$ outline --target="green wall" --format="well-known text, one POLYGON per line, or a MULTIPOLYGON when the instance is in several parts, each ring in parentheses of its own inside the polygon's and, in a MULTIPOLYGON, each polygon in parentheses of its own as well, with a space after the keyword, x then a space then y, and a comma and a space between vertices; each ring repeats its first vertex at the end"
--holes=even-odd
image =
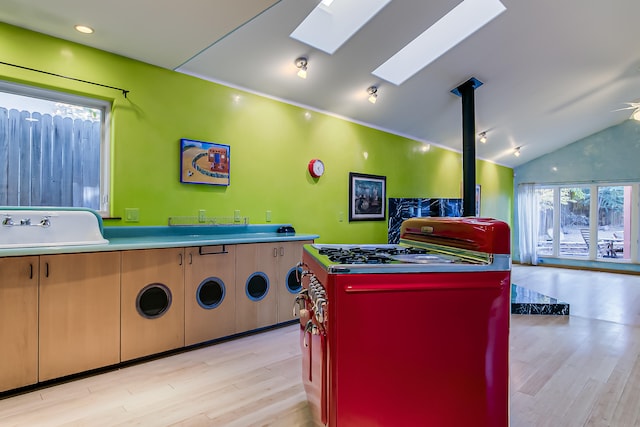
MULTIPOLYGON (((462 168, 460 153, 387 133, 323 114, 301 108, 112 54, 0 23, 0 61, 130 90, 126 99, 117 91, 0 64, 0 79, 41 86, 113 101, 111 139, 112 146, 111 217, 124 217, 124 208, 139 208, 141 222, 129 223, 119 219, 105 219, 105 225, 166 225, 169 216, 195 216, 204 208, 207 216, 232 216, 236 209, 252 223, 266 223, 266 210, 272 211, 272 223, 292 223, 298 232, 319 234, 321 242, 367 243, 386 242, 386 221, 348 222, 348 181, 349 171, 387 176, 387 197, 460 197, 462 168), (230 145, 231 183, 228 187, 182 184, 179 179, 179 141, 182 137, 230 145), (309 177, 307 165, 311 158, 321 158, 326 166, 326 174, 318 180, 309 177)), ((513 185, 512 169, 479 160, 477 169, 478 183, 482 185, 482 214, 511 222, 513 185)))

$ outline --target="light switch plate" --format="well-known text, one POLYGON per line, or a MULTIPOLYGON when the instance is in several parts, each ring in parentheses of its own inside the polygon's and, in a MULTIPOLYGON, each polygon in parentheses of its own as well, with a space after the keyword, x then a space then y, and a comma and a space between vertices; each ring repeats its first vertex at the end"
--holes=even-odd
POLYGON ((139 222, 139 208, 125 208, 125 222, 139 222))

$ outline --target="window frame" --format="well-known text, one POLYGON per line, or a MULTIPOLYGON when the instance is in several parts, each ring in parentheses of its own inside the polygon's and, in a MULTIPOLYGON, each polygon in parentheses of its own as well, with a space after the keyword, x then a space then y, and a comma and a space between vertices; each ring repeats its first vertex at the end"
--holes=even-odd
POLYGON ((0 92, 10 93, 16 95, 42 99, 48 101, 55 102, 59 102, 92 108, 101 110, 102 114, 101 120, 100 151, 100 185, 99 209, 96 211, 103 217, 108 217, 110 214, 110 185, 111 153, 110 134, 111 122, 112 102, 103 99, 74 94, 53 89, 47 89, 40 87, 0 80, 0 92))
POLYGON ((638 263, 640 249, 638 243, 640 235, 640 182, 636 181, 628 182, 606 181, 608 182, 538 184, 534 184, 536 190, 543 189, 553 189, 553 231, 552 254, 537 255, 539 259, 549 258, 581 260, 602 262, 625 263, 638 263), (598 257, 598 250, 596 245, 590 245, 588 255, 585 257, 562 255, 560 251, 560 230, 562 226, 561 221, 561 200, 560 189, 565 188, 589 187, 591 194, 589 208, 590 212, 589 223, 590 235, 598 239, 598 227, 599 191, 600 187, 624 187, 631 186, 630 203, 630 251, 629 258, 606 258, 598 257))

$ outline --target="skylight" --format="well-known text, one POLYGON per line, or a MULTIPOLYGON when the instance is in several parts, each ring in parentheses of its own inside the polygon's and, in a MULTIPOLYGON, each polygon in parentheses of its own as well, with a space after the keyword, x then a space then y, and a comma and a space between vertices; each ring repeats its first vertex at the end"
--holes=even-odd
POLYGON ((383 8, 392 0, 357 0, 341 1, 323 0, 289 36, 326 53, 332 54, 383 8))
POLYGON ((401 84, 416 73, 431 63, 492 20, 507 8, 498 0, 465 0, 458 5, 384 63, 373 71, 374 75, 396 85, 401 84))

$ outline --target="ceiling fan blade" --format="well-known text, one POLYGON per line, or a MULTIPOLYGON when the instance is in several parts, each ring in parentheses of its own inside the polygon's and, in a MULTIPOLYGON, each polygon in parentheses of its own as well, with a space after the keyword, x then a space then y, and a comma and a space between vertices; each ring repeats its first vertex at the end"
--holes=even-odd
POLYGON ((620 108, 621 109, 611 110, 613 111, 617 111, 630 110, 639 109, 640 107, 640 103, 631 102, 627 102, 628 107, 620 108))

